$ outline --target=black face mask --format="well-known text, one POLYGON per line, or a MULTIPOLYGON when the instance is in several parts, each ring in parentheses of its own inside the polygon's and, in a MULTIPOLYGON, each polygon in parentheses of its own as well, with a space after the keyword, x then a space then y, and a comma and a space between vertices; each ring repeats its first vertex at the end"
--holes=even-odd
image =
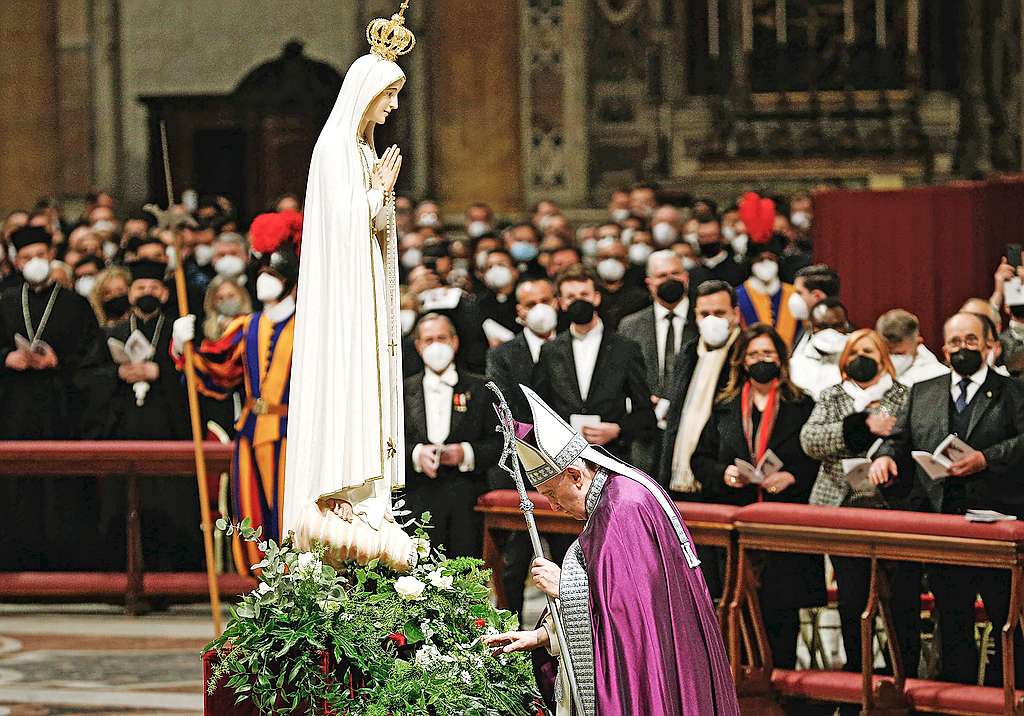
POLYGON ((1014 319, 1020 320, 1024 320, 1024 304, 1017 305, 1011 306, 1010 305, 1009 310, 1014 319))
POLYGON ((879 365, 877 361, 867 356, 861 355, 855 358, 848 363, 846 370, 847 375, 854 381, 864 383, 872 380, 877 376, 879 369, 879 365))
POLYGON ((781 368, 779 364, 769 361, 761 361, 751 366, 747 366, 747 371, 751 379, 756 382, 762 384, 766 384, 779 378, 781 373, 781 368))
POLYGON ((657 290, 657 297, 667 304, 674 304, 681 300, 686 291, 686 285, 675 279, 669 279, 660 284, 657 290))
POLYGON ((962 376, 969 376, 974 374, 981 368, 983 360, 980 351, 976 349, 962 348, 951 354, 949 358, 951 366, 956 373, 962 376))
POLYGON ((722 249, 722 242, 712 242, 714 243, 700 244, 700 248, 701 256, 705 258, 712 258, 718 256, 722 249))
POLYGON ((595 313, 595 307, 593 303, 586 300, 581 299, 573 302, 569 307, 566 314, 570 322, 577 325, 586 325, 592 321, 595 313))
POLYGON ((107 300, 103 302, 103 309, 107 316, 113 318, 118 318, 124 316, 129 310, 131 306, 127 293, 107 300))
POLYGON ((149 315, 155 312, 161 308, 162 302, 156 296, 148 295, 144 295, 138 299, 135 305, 143 315, 149 315))

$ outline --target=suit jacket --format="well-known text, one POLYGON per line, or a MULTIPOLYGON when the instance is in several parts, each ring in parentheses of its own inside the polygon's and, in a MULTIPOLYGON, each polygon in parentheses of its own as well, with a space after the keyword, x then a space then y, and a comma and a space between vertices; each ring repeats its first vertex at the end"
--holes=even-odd
MULTIPOLYGON (((660 483, 667 488, 671 481, 672 462, 677 434, 682 420, 682 409, 698 360, 698 344, 700 339, 698 335, 680 349, 673 372, 672 383, 665 396, 670 402, 669 412, 666 416, 666 422, 657 477, 660 483)), ((728 383, 730 368, 729 361, 726 360, 719 375, 716 391, 716 396, 728 383)))
POLYGON ((649 439, 656 429, 656 419, 650 402, 651 390, 647 382, 643 355, 639 345, 634 341, 612 332, 606 326, 600 344, 588 395, 585 400, 581 397, 575 366, 571 332, 567 331, 543 346, 535 371, 533 382, 534 389, 564 420, 569 421, 571 414, 597 414, 605 422, 617 423, 621 428, 619 440, 604 446, 622 459, 628 459, 629 444, 636 439, 649 439), (631 402, 631 412, 627 413, 626 399, 631 402))
MULTIPOLYGON (((620 334, 635 341, 641 346, 646 364, 648 382, 656 395, 665 396, 670 386, 663 384, 658 352, 655 309, 653 305, 628 316, 621 321, 618 330, 620 334)), ((684 323, 680 345, 680 352, 698 333, 690 311, 684 323)))
POLYGON ((507 400, 514 417, 521 422, 531 422, 531 412, 519 385, 531 385, 534 369, 533 359, 524 331, 511 340, 490 350, 487 359, 487 375, 501 389, 507 400))
MULTIPOLYGON (((497 417, 492 405, 492 392, 485 387, 486 381, 484 377, 458 370, 458 383, 454 387, 450 429, 446 444, 467 442, 472 446, 475 456, 475 469, 468 473, 460 473, 457 466, 443 466, 439 469, 437 482, 442 485, 445 478, 464 476, 481 478, 489 465, 496 464, 500 457, 503 445, 502 437, 496 432, 497 417), (456 404, 464 397, 466 409, 460 410, 456 404)), ((423 381, 424 374, 420 372, 404 381, 406 474, 409 487, 424 486, 433 482, 423 474, 415 471, 412 462, 413 447, 418 444, 428 444, 427 428, 423 381)), ((482 478, 479 484, 482 492, 488 487, 482 478)))
MULTIPOLYGON (((482 328, 483 319, 476 301, 468 294, 464 293, 456 306, 451 309, 441 309, 432 312, 448 317, 452 321, 459 339, 459 349, 456 355, 455 362, 458 369, 480 374, 485 370, 488 343, 482 328)), ((409 378, 425 369, 420 357, 414 346, 414 332, 403 338, 403 377, 409 378)))
POLYGON ((911 450, 933 451, 950 433, 951 376, 942 376, 916 384, 911 389, 907 406, 892 434, 876 454, 891 456, 897 461, 901 482, 917 474, 915 507, 941 512, 958 512, 962 509, 993 509, 1024 518, 1024 387, 1018 382, 989 369, 986 379, 972 400, 968 433, 960 437, 973 448, 985 454, 987 469, 972 476, 933 481, 911 460, 911 450), (960 505, 947 503, 950 492, 961 488, 966 492, 960 505))
POLYGON ((613 293, 602 287, 600 291, 602 295, 601 304, 597 310, 605 325, 605 330, 616 331, 622 319, 629 315, 638 311, 651 304, 652 299, 647 289, 628 284, 624 284, 619 290, 613 293))

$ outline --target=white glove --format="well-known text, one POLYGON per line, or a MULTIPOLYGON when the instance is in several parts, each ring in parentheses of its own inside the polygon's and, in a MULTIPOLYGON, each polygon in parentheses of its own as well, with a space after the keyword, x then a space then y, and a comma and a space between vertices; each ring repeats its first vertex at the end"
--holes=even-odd
POLYGON ((184 345, 195 339, 195 328, 196 316, 191 314, 177 319, 174 321, 172 329, 172 349, 177 356, 183 354, 184 345))

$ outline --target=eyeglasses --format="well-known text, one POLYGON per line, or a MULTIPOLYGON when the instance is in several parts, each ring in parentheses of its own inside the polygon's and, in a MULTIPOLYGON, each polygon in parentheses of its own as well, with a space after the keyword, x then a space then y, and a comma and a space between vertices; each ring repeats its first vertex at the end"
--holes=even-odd
POLYGON ((744 357, 749 360, 759 361, 774 360, 778 358, 778 353, 773 350, 766 350, 760 351, 747 352, 744 357))
POLYGON ((978 349, 981 345, 981 339, 974 335, 970 334, 962 338, 958 337, 954 337, 946 341, 946 346, 955 349, 960 349, 965 347, 969 349, 978 349))

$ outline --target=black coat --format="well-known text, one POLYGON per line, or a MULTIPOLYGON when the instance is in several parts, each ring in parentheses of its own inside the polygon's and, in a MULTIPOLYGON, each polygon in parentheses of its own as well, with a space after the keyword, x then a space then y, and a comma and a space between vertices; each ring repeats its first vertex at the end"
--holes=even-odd
POLYGON ((634 341, 612 332, 605 327, 599 348, 588 395, 585 401, 581 396, 575 366, 571 332, 562 333, 543 347, 536 368, 532 386, 556 413, 568 422, 572 414, 599 415, 602 421, 619 424, 621 430, 620 439, 604 447, 624 459, 628 459, 629 443, 635 439, 650 439, 656 429, 656 419, 650 402, 651 390, 647 383, 645 362, 639 345, 634 341), (627 398, 631 404, 631 412, 627 412, 627 398))
POLYGON ((497 294, 488 288, 477 295, 476 302, 483 320, 491 319, 515 333, 520 333, 524 327, 516 321, 516 301, 514 293, 505 297, 504 301, 500 300, 497 294))
POLYGON ((691 294, 694 294, 701 283, 710 280, 722 280, 737 288, 750 276, 749 267, 746 262, 736 262, 732 249, 726 249, 728 257, 712 269, 702 264, 689 273, 691 294))
MULTIPOLYGON (((753 463, 743 431, 741 402, 738 398, 715 406, 703 431, 697 448, 692 456, 691 465, 696 478, 703 486, 704 501, 742 506, 758 502, 758 487, 750 485, 738 489, 727 486, 723 478, 725 469, 738 458, 753 463)), ((817 555, 784 554, 774 553, 763 562, 761 604, 767 609, 794 608, 823 605, 825 600, 824 560, 817 555)), ((800 401, 781 401, 768 446, 783 462, 782 470, 793 474, 797 482, 781 493, 773 494, 764 491, 762 501, 806 504, 817 475, 820 464, 805 454, 800 444, 800 431, 814 407, 814 400, 805 395, 800 401)))
MULTIPOLYGON (((459 347, 455 361, 459 369, 482 375, 486 368, 486 358, 488 343, 482 328, 483 318, 476 302, 469 294, 464 294, 454 308, 437 310, 432 312, 448 317, 454 326, 459 340, 459 347)), ((420 357, 414 346, 414 333, 403 338, 403 377, 408 378, 424 370, 424 366, 420 357)))
POLYGON ((951 376, 947 375, 915 384, 911 390, 906 409, 900 416, 893 433, 875 455, 894 457, 899 467, 899 482, 906 483, 916 474, 914 504, 916 508, 944 512, 959 512, 964 509, 992 509, 1024 518, 1024 385, 989 369, 986 379, 970 403, 971 415, 967 434, 958 436, 974 449, 983 451, 988 468, 972 476, 932 481, 912 460, 910 452, 916 450, 933 451, 950 433, 951 376), (953 493, 963 490, 952 502, 953 493))
POLYGON ((603 287, 599 290, 602 297, 598 312, 605 325, 605 330, 616 331, 622 319, 650 305, 652 301, 649 291, 634 285, 624 284, 618 291, 612 292, 603 287))
POLYGON ((488 353, 486 374, 503 391, 513 415, 518 421, 531 422, 531 412, 519 385, 531 385, 535 364, 524 332, 517 335, 514 339, 492 349, 488 353))

